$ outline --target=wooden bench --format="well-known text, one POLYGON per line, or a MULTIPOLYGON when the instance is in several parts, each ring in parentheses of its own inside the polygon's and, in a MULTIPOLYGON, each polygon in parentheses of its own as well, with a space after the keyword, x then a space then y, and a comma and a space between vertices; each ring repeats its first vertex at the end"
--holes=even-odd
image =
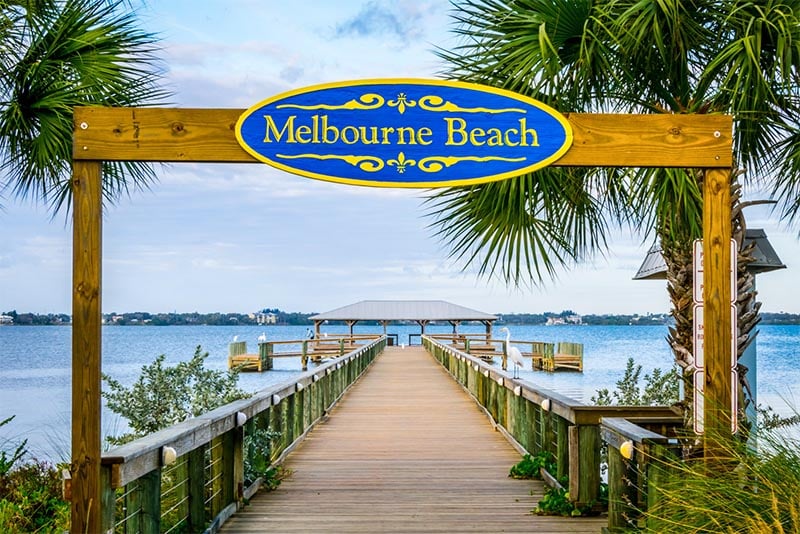
POLYGON ((259 343, 259 354, 247 354, 246 342, 242 341, 237 341, 229 344, 228 368, 231 369, 237 368, 241 371, 255 371, 262 372, 273 368, 272 347, 271 343, 259 343))

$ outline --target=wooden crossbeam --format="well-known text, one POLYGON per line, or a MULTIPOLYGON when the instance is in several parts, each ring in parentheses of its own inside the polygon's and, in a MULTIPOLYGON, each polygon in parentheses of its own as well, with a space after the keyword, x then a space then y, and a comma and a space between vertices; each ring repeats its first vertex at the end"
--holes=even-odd
MULTIPOLYGON (((79 160, 182 162, 259 163, 251 155, 243 150, 234 136, 236 122, 244 109, 128 108, 81 107, 74 110, 74 159, 79 160)), ((573 130, 574 141, 570 150, 552 166, 621 167, 668 167, 709 168, 730 167, 732 163, 731 139, 732 131, 732 117, 724 115, 651 114, 647 115, 595 114, 566 114, 573 130)))

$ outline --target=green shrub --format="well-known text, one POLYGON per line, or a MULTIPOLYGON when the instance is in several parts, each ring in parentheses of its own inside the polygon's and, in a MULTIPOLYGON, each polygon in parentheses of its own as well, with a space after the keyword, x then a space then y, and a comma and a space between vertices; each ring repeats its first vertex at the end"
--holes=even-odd
POLYGON ((198 416, 237 399, 247 398, 248 394, 238 388, 238 372, 234 370, 225 372, 206 369, 203 364, 208 356, 199 345, 190 360, 171 367, 164 365, 165 355, 158 356, 154 362, 142 367, 141 375, 131 387, 125 387, 119 382, 104 374, 103 378, 109 389, 102 393, 109 409, 127 419, 133 432, 121 436, 106 438, 111 444, 118 445, 152 433, 194 416, 198 416))
POLYGON ((679 400, 679 383, 680 377, 674 368, 666 372, 656 368, 649 374, 645 374, 643 391, 640 383, 641 379, 642 365, 636 365, 634 358, 628 358, 625 371, 622 378, 616 382, 616 389, 611 392, 606 388, 596 391, 597 395, 592 397, 591 401, 597 405, 613 405, 634 406, 643 405, 660 406, 671 405, 679 400))
POLYGON ((0 477, 0 532, 15 532, 60 533, 69 529, 70 505, 61 499, 61 482, 58 469, 49 463, 32 460, 10 470, 0 477))
POLYGON ((276 469, 271 467, 271 449, 272 441, 280 437, 281 432, 256 427, 255 425, 249 425, 246 429, 244 440, 244 473, 246 486, 250 484, 260 476, 264 482, 268 480, 275 480, 274 484, 262 483, 262 487, 274 489, 280 484, 280 478, 276 477, 276 469))
POLYGON ((550 453, 545 451, 541 451, 532 457, 530 454, 525 454, 520 462, 516 464, 510 469, 509 476, 518 479, 541 479, 540 469, 544 468, 552 474, 556 472, 555 456, 550 453))

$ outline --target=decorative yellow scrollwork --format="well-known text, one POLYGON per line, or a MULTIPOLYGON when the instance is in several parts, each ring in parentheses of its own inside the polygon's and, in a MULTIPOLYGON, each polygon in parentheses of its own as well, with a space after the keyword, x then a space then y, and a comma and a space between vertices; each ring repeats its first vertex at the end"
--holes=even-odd
POLYGON ((379 158, 371 156, 343 155, 345 156, 335 155, 309 154, 298 154, 294 155, 280 154, 276 154, 276 157, 284 159, 306 159, 329 160, 340 160, 357 167, 364 172, 377 172, 383 169, 385 165, 384 161, 379 158))
POLYGON ((474 162, 500 161, 515 162, 525 161, 526 157, 510 158, 495 156, 484 156, 486 157, 470 156, 459 157, 453 156, 434 156, 421 159, 418 163, 418 168, 424 172, 431 173, 439 172, 446 167, 450 167, 458 163, 469 161, 474 162))
POLYGON ((526 113, 526 110, 521 108, 503 108, 495 109, 482 107, 472 108, 464 108, 459 106, 436 95, 427 95, 419 99, 419 107, 427 111, 440 112, 486 113, 506 113, 511 112, 522 113, 526 113))
POLYGON ((367 110, 378 109, 384 105, 385 99, 379 95, 372 92, 359 96, 358 100, 354 99, 340 105, 320 104, 307 105, 291 104, 283 104, 276 106, 276 109, 282 109, 287 108, 309 110, 338 110, 342 109, 347 110, 367 110))
POLYGON ((404 114, 406 107, 414 107, 417 105, 416 101, 407 99, 407 95, 404 93, 399 93, 396 100, 391 100, 386 104, 390 107, 397 107, 400 114, 404 114))
POLYGON ((389 166, 397 166, 397 172, 401 174, 405 172, 407 166, 415 166, 417 162, 412 159, 406 159, 403 152, 399 152, 397 159, 391 159, 386 162, 389 166))

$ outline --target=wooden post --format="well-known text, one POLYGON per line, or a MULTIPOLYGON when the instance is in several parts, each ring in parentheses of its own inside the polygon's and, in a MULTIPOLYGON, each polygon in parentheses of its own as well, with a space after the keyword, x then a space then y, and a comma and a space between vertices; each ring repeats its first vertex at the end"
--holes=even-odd
POLYGON ((141 494, 141 512, 142 518, 140 526, 142 534, 157 534, 161 532, 161 467, 139 478, 139 482, 141 494))
POLYGON ((204 459, 205 447, 201 446, 187 453, 188 477, 188 503, 189 508, 188 519, 188 531, 193 532, 197 532, 202 531, 205 527, 205 483, 204 472, 205 464, 204 459))
POLYGON ((71 476, 72 480, 71 533, 99 532, 101 528, 100 495, 101 423, 101 317, 102 167, 99 161, 73 161, 73 236, 72 347, 71 476))
POLYGON ((101 504, 100 508, 101 514, 101 530, 104 532, 113 532, 114 528, 116 507, 116 494, 115 490, 112 486, 112 467, 104 464, 101 468, 101 504))
POLYGON ((721 457, 720 442, 727 441, 731 436, 731 331, 731 288, 730 277, 731 263, 730 250, 731 226, 730 168, 707 169, 704 180, 703 224, 704 282, 704 354, 705 364, 704 387, 704 455, 706 459, 721 457))
POLYGON ((565 419, 559 417, 556 422, 557 441, 556 450, 557 473, 551 473, 556 476, 559 480, 565 476, 569 476, 569 462, 570 458, 569 443, 569 425, 565 419))
POLYGON ((616 446, 608 445, 608 481, 609 489, 608 512, 608 531, 613 532, 624 531, 632 526, 630 521, 636 501, 631 499, 631 487, 635 485, 631 483, 628 465, 616 446))

